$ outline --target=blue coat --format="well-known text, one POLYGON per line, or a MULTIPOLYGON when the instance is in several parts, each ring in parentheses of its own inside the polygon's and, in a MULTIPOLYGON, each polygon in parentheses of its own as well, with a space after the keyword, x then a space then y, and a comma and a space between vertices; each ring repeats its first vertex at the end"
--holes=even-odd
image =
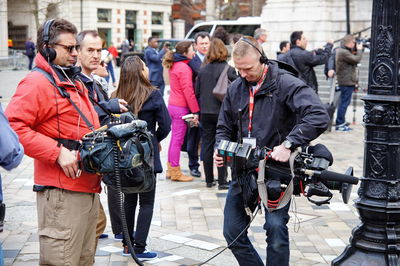
MULTIPOLYGON (((0 166, 7 170, 10 170, 18 166, 22 159, 24 154, 24 150, 22 146, 19 142, 18 137, 11 127, 10 128, 8 120, 3 112, 1 105, 0 106, 0 127, 1 131, 0 138, 0 166)), ((3 202, 3 197, 1 181, 1 174, 0 176, 0 202, 3 202)))
POLYGON ((196 54, 189 62, 188 64, 191 68, 193 72, 193 81, 194 83, 196 79, 201 67, 202 63, 202 62, 199 56, 196 54))
POLYGON ((171 119, 165 104, 162 96, 159 90, 154 90, 150 95, 143 105, 141 109, 138 114, 138 118, 147 122, 147 128, 153 135, 152 140, 154 148, 154 173, 161 173, 163 168, 162 167, 160 159, 160 153, 158 145, 164 138, 166 138, 171 130, 171 119))
POLYGON ((155 52, 157 51, 153 48, 148 46, 145 50, 144 54, 146 63, 149 69, 149 79, 152 85, 159 87, 163 86, 164 85, 163 72, 162 59, 166 52, 166 51, 167 50, 163 49, 159 52, 155 52))

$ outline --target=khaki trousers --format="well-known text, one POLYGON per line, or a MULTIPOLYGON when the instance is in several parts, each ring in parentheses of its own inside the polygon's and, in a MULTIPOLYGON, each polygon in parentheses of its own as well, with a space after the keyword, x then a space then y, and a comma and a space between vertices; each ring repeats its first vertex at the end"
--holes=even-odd
POLYGON ((81 265, 93 265, 95 252, 96 238, 96 226, 98 217, 99 203, 99 195, 96 193, 86 193, 70 191, 57 188, 53 188, 37 193, 38 230, 40 249, 40 265, 68 265, 72 266, 81 265))
POLYGON ((106 227, 107 218, 100 200, 100 197, 99 199, 99 212, 98 219, 96 227, 96 240, 95 251, 97 250, 97 246, 100 235, 103 233, 106 227))

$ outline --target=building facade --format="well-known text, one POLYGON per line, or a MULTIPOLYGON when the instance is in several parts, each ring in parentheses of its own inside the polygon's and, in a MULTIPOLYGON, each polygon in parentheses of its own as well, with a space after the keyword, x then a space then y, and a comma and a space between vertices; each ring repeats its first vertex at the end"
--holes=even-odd
MULTIPOLYGON (((293 31, 297 31, 302 30, 308 41, 308 45, 307 49, 313 49, 323 46, 328 39, 337 40, 343 37, 346 33, 346 1, 328 0, 268 0, 264 6, 261 15, 263 21, 262 26, 268 31, 268 39, 266 49, 269 57, 276 58, 276 53, 279 49, 279 43, 285 40, 289 41, 290 35, 293 31)), ((350 27, 352 33, 361 31, 371 26, 372 6, 372 0, 349 0, 350 4, 350 27)), ((370 37, 370 30, 361 33, 361 37, 370 37)))
POLYGON ((64 18, 76 25, 78 31, 90 29, 97 29, 102 37, 106 40, 108 44, 113 43, 117 46, 126 38, 131 41, 135 41, 135 48, 140 50, 147 45, 147 39, 151 36, 157 36, 160 38, 171 38, 171 23, 170 21, 172 0, 110 0, 106 1, 100 0, 0 0, 0 7, 2 7, 0 14, 1 31, 0 32, 1 36, 0 55, 7 55, 6 48, 8 47, 3 47, 3 40, 8 38, 13 40, 13 48, 18 49, 23 49, 25 40, 30 36, 36 42, 36 32, 39 25, 43 23, 46 19, 55 18, 64 18), (3 30, 5 25, 7 25, 7 30, 3 30))

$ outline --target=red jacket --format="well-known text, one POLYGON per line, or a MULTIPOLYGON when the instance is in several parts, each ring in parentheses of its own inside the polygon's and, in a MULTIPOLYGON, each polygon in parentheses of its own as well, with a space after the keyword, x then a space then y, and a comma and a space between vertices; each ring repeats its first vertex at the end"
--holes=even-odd
POLYGON ((174 62, 172 67, 169 71, 170 79, 170 88, 169 105, 179 106, 182 107, 186 107, 190 109, 191 113, 196 113, 200 111, 200 109, 196 98, 194 92, 192 77, 192 71, 188 64, 189 60, 174 62))
MULTIPOLYGON (((57 161, 61 148, 57 146, 57 141, 53 138, 59 138, 80 140, 84 134, 90 132, 88 127, 68 100, 62 97, 55 87, 53 86, 43 74, 37 71, 32 71, 20 82, 5 112, 9 120, 12 127, 18 135, 21 143, 24 147, 26 155, 34 158, 34 183, 47 186, 53 186, 73 191, 94 193, 101 191, 100 182, 101 178, 97 175, 83 172, 80 177, 76 179, 72 179, 66 176, 57 161)), ((36 65, 49 73, 51 73, 55 80, 57 85, 65 88, 69 93, 71 98, 94 126, 96 128, 100 127, 97 114, 88 97, 88 90, 79 82, 75 83, 76 89, 68 82, 62 82, 41 54, 37 54, 35 61, 36 65)))

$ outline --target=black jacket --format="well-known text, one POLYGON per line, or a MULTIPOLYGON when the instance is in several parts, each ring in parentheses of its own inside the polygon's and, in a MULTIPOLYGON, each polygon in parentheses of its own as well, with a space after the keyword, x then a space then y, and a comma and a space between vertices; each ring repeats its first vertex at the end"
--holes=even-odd
MULTIPOLYGON (((196 97, 200 105, 200 114, 218 114, 220 109, 221 103, 212 93, 213 89, 217 83, 220 75, 227 64, 225 60, 224 62, 213 62, 204 66, 200 70, 196 81, 195 90, 196 97)), ((229 81, 234 81, 238 77, 234 68, 230 66, 227 73, 229 81)))
MULTIPOLYGON (((255 96, 252 131, 252 137, 257 138, 257 146, 261 147, 266 146, 272 148, 282 143, 287 138, 297 146, 305 144, 318 137, 327 128, 329 117, 317 94, 308 86, 302 81, 285 70, 279 68, 276 62, 271 61, 269 65, 269 69, 265 80, 260 90, 255 96)), ((242 108, 242 135, 247 137, 248 132, 249 112, 249 89, 248 84, 243 78, 239 78, 232 83, 230 87, 221 107, 218 120, 216 140, 216 146, 221 139, 233 141, 237 141, 239 136, 238 115, 238 109, 242 108)))
POLYGON ((158 145, 164 138, 166 138, 171 130, 171 119, 167 109, 160 91, 155 89, 150 95, 143 105, 141 109, 138 114, 138 118, 147 122, 147 129, 153 134, 152 141, 154 148, 154 173, 162 173, 162 167, 160 159, 160 153, 158 145))
POLYGON ((120 113, 120 108, 118 98, 109 99, 108 95, 96 81, 92 79, 90 79, 82 73, 78 75, 79 78, 84 84, 88 90, 89 96, 91 100, 97 99, 97 103, 103 107, 103 109, 96 104, 92 103, 95 109, 98 114, 100 123, 103 125, 108 121, 109 115, 104 109, 111 113, 120 113))
POLYGON ((293 66, 300 73, 299 77, 306 82, 306 84, 318 92, 318 84, 315 72, 313 67, 318 65, 325 64, 330 56, 333 45, 329 43, 327 43, 324 49, 320 49, 313 51, 308 51, 304 49, 297 46, 293 46, 290 51, 284 54, 280 59, 280 60, 289 64, 293 66))

